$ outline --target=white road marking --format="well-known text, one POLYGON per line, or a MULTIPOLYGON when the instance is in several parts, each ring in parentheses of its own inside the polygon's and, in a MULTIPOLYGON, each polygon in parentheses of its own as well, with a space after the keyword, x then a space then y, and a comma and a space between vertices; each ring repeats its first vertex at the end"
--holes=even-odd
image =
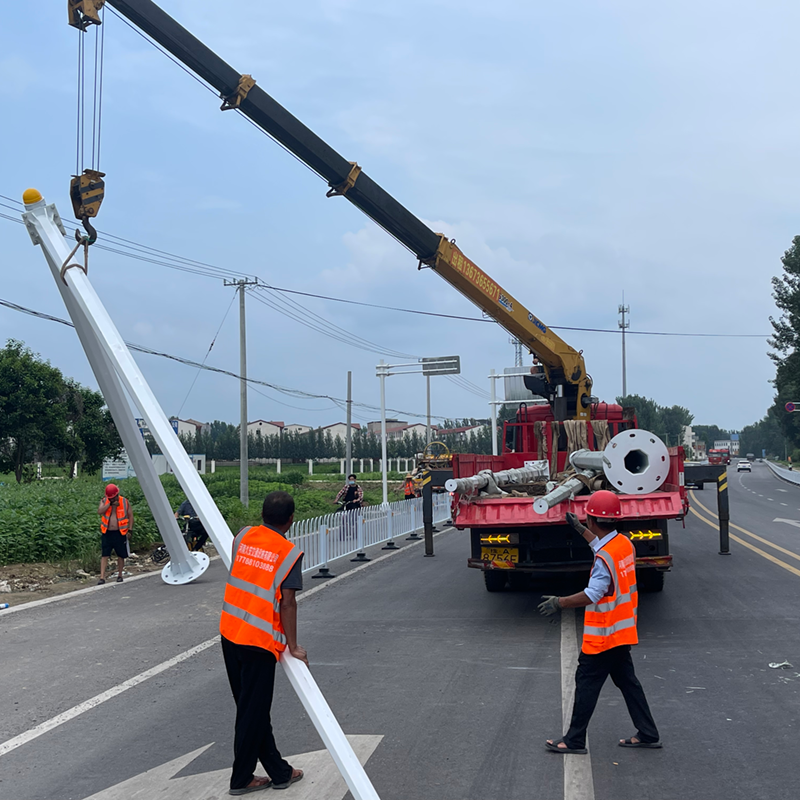
POLYGON ((88 700, 83 702, 19 735, 0 744, 0 756, 4 755, 63 724, 155 676, 175 665, 211 647, 220 640, 217 636, 166 661, 88 700))
POLYGON ((772 521, 775 522, 784 523, 800 528, 800 521, 780 518, 776 518, 772 521))
POLYGON ((787 506, 789 504, 781 502, 780 504, 783 506, 787 506))
POLYGON ((787 492, 789 491, 783 488, 778 488, 777 491, 785 493, 789 493, 787 492))
MULTIPOLYGON (((227 797, 231 772, 230 768, 180 777, 175 776, 212 746, 210 744, 94 794, 85 800, 220 800, 227 797)), ((318 750, 286 757, 288 762, 296 769, 301 769, 305 772, 304 779, 291 787, 291 800, 342 800, 347 793, 347 787, 327 750, 318 750)), ((383 738, 379 735, 354 735, 347 737, 361 764, 365 765, 383 738)))
MULTIPOLYGON (((561 613, 561 675, 563 732, 567 731, 571 716, 575 692, 575 674, 577 666, 579 647, 576 626, 576 615, 574 609, 564 609, 561 613)), ((585 755, 569 755, 557 756, 564 759, 564 800, 594 800, 594 792, 591 756, 590 752, 585 755)))
MULTIPOLYGON (((212 638, 122 683, 79 704, 0 744, 0 757, 14 750, 65 723, 155 676, 175 665, 204 651, 219 642, 219 635, 212 638)), ((301 593, 297 597, 298 602, 321 591, 345 578, 386 559, 411 550, 414 545, 425 541, 421 539, 395 551, 390 552, 301 593)), ((64 598, 60 596, 15 607, 15 611, 64 598)), ((74 592, 66 597, 106 588, 104 585, 74 592)), ((452 528, 433 534, 437 536, 449 532, 452 528)), ((149 573, 138 578, 160 573, 149 573)))

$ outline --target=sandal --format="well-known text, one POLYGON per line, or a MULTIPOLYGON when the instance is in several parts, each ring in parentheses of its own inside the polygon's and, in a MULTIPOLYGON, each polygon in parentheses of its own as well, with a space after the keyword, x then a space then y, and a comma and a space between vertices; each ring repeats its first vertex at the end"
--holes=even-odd
POLYGON ((563 754, 587 754, 588 750, 585 748, 568 748, 570 747, 561 748, 557 745, 564 742, 563 738, 553 742, 546 741, 545 746, 548 751, 563 754))
POLYGON ((263 778, 260 776, 254 776, 254 780, 261 781, 265 781, 262 783, 258 783, 239 789, 229 789, 229 795, 237 796, 263 790, 269 788, 272 784, 272 780, 268 778, 263 778))
POLYGON ((106 583, 105 579, 99 579, 97 585, 103 585, 106 583))
POLYGON ((120 574, 116 579, 117 584, 118 583, 123 582, 123 578, 120 574))
POLYGON ((286 789, 292 784, 301 780, 304 776, 303 770, 293 770, 292 776, 290 777, 289 781, 282 783, 273 783, 273 789, 286 789))
POLYGON ((661 749, 663 746, 660 741, 653 742, 633 741, 633 737, 622 740, 618 743, 620 747, 632 748, 661 749))

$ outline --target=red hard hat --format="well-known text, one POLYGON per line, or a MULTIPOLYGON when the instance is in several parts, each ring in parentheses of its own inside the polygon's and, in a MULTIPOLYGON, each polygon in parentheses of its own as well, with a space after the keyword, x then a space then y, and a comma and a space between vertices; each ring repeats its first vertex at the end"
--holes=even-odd
POLYGON ((119 489, 115 484, 111 483, 106 486, 105 493, 106 497, 110 499, 114 497, 119 494, 119 489))
POLYGON ((601 490, 592 494, 587 504, 586 509, 586 514, 598 518, 621 517, 621 505, 618 495, 608 490, 601 490))

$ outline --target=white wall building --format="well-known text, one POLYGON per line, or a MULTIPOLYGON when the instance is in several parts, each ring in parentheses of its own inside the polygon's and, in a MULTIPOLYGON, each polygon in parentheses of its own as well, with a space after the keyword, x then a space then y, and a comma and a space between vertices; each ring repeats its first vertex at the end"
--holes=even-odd
MULTIPOLYGON (((331 425, 324 426, 318 429, 325 435, 329 432, 334 440, 339 436, 343 442, 346 440, 347 430, 347 423, 335 423, 331 425)), ((362 427, 356 423, 352 423, 351 427, 353 434, 362 427)))
POLYGON ((267 421, 259 419, 248 423, 248 435, 255 435, 265 437, 279 435, 286 425, 281 421, 267 421))
POLYGON ((309 432, 313 429, 311 427, 299 424, 288 424, 283 427, 283 431, 286 433, 304 434, 309 432))

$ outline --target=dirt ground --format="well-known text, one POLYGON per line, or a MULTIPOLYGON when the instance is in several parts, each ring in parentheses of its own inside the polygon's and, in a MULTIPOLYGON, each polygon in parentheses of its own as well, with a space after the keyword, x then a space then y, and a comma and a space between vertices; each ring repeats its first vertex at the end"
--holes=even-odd
MULTIPOLYGON (((8 603, 11 607, 36 600, 68 593, 80 589, 96 585, 99 578, 99 572, 86 573, 76 560, 63 563, 38 563, 9 565, 0 568, 0 604, 8 603)), ((160 571, 166 563, 158 564, 154 563, 150 556, 150 550, 131 554, 124 564, 123 577, 129 577, 148 572, 160 571)), ((115 579, 117 570, 116 557, 112 556, 109 560, 106 577, 107 581, 115 579)), ((210 556, 214 556, 216 552, 209 542, 204 549, 210 556)))

